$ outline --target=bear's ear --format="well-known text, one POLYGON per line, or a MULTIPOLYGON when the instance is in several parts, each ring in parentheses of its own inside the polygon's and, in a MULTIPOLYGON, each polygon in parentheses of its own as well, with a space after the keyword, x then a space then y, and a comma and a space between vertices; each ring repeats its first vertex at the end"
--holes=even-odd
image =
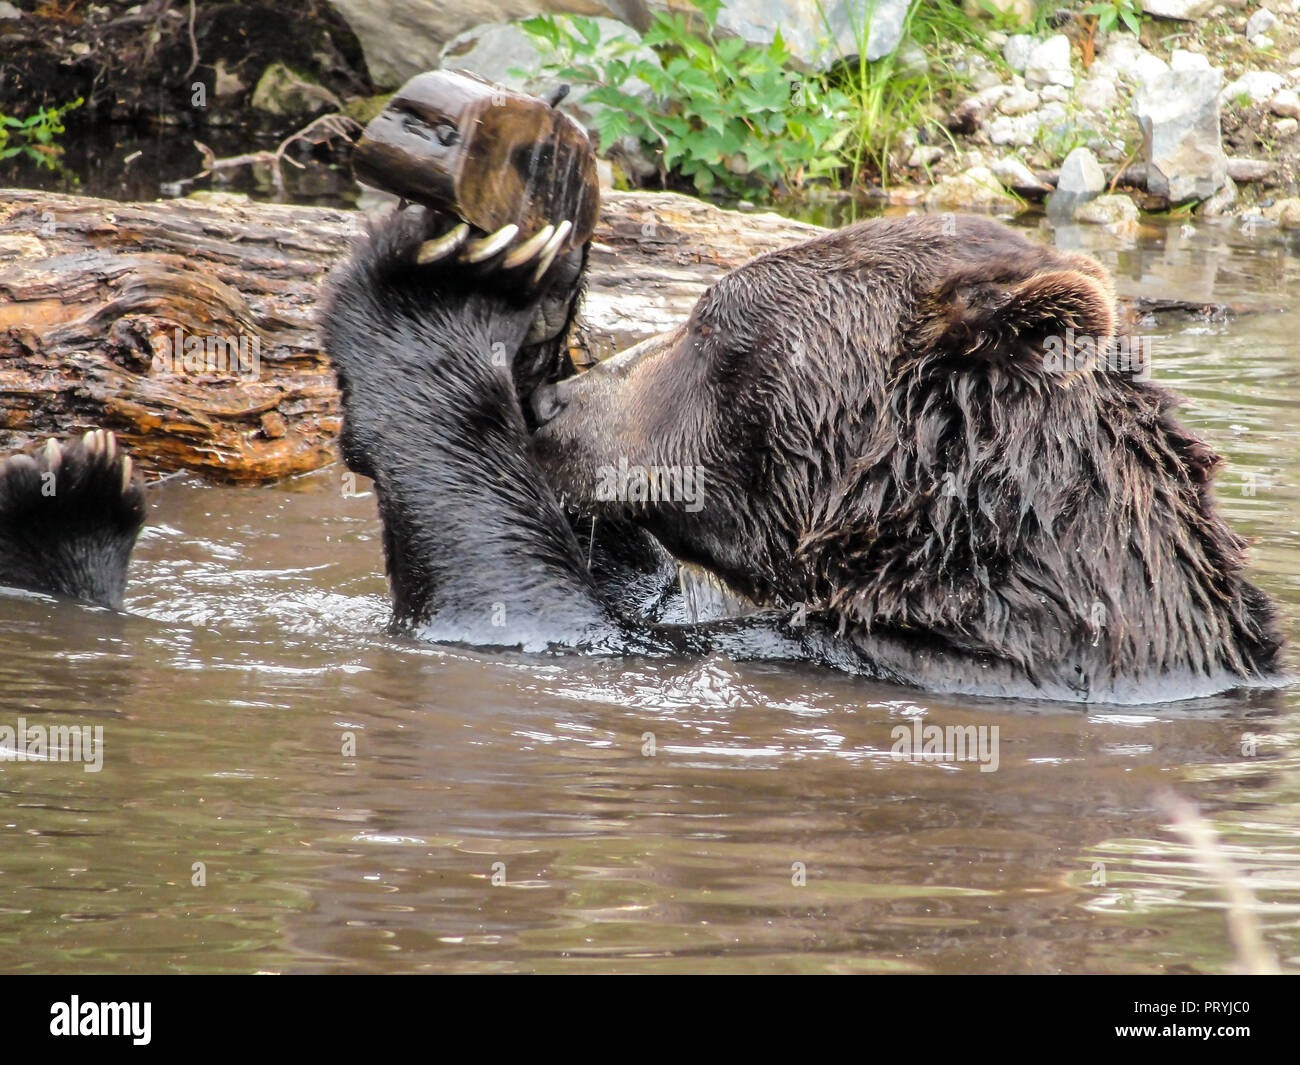
POLYGON ((1110 285, 1102 267, 1079 255, 1069 268, 1026 275, 1012 267, 963 271, 950 276, 922 301, 915 337, 918 355, 926 351, 1004 365, 1039 366, 1051 338, 1090 336, 1097 345, 1114 337, 1116 322, 1110 285), (1089 270, 1075 269, 1087 263, 1089 270))

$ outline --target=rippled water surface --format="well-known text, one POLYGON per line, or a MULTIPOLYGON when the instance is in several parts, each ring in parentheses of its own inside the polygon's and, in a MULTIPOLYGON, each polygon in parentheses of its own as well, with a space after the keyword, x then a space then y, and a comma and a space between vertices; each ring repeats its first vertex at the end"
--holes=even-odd
MULTIPOLYGON (((102 725, 105 758, 98 774, 69 763, 0 763, 0 971, 351 971, 1216 972, 1234 966, 1219 886, 1170 826, 1155 796, 1169 789, 1193 801, 1218 829, 1223 851, 1255 894, 1266 944, 1286 968, 1300 968, 1300 705, 1295 691, 1263 692, 1158 708, 1104 709, 937 699, 815 671, 765 665, 484 655, 411 643, 385 634, 387 610, 373 497, 344 497, 338 468, 269 489, 225 489, 172 480, 153 489, 152 523, 135 556, 127 618, 36 597, 0 597, 0 723, 102 725), (998 727, 999 767, 894 761, 891 729, 919 717, 932 724, 998 727)), ((1116 272, 1122 294, 1241 304, 1226 320, 1167 315, 1149 323, 1158 376, 1188 397, 1184 415, 1228 457, 1218 491, 1231 520, 1253 538, 1257 580, 1287 606, 1292 640, 1300 610, 1300 325, 1298 249, 1273 233, 1173 224, 1128 247, 1095 230, 1044 230, 1041 237, 1094 252, 1116 272)))

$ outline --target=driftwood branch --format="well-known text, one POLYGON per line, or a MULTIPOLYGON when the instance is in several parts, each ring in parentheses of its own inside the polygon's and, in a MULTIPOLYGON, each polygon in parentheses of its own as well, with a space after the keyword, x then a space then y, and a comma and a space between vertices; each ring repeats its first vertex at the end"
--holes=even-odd
POLYGON ((265 150, 218 158, 208 146, 197 140, 193 143, 204 159, 204 169, 192 177, 182 181, 181 185, 189 185, 216 172, 237 169, 250 165, 263 164, 272 167, 272 181, 278 193, 284 193, 282 165, 285 161, 302 170, 305 165, 284 154, 291 145, 301 140, 309 140, 316 145, 337 138, 348 138, 351 130, 363 128, 353 119, 340 113, 329 113, 318 117, 299 130, 284 138, 274 151, 265 150), (318 128, 323 132, 313 138, 318 128))

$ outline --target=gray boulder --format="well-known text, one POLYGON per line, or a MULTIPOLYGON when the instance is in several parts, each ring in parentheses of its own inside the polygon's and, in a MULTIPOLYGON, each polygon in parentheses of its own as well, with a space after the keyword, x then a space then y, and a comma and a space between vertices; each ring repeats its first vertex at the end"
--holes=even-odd
POLYGON ((1166 197, 1172 203, 1207 199, 1222 187, 1227 177, 1227 161, 1221 142, 1218 97, 1222 79, 1220 70, 1169 71, 1145 83, 1134 96, 1133 110, 1143 137, 1149 192, 1166 197))
POLYGON ((1061 167, 1056 191, 1049 197, 1047 207, 1051 215, 1072 216, 1080 206, 1095 198, 1103 192, 1106 186, 1105 176, 1096 158, 1088 148, 1080 147, 1070 152, 1061 167))
POLYGON ((1215 5, 1218 0, 1144 0, 1142 7, 1144 14, 1155 17, 1188 21, 1199 19, 1208 14, 1215 5))

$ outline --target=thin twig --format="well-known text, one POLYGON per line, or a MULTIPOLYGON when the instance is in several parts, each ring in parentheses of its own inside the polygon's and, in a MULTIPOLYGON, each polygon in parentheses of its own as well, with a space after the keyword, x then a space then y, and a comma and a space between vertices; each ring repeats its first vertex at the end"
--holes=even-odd
POLYGON ((210 148, 198 141, 193 141, 204 160, 204 170, 183 182, 191 183, 216 172, 262 163, 272 166, 272 179, 277 192, 284 192, 284 186, 281 165, 286 162, 302 170, 305 165, 285 155, 288 148, 298 140, 307 139, 319 125, 325 131, 324 136, 313 143, 321 143, 336 137, 348 137, 350 128, 361 129, 361 124, 341 113, 329 113, 318 117, 302 128, 284 139, 274 151, 264 150, 227 157, 218 158, 210 148))
POLYGON ((195 0, 190 0, 190 6, 188 26, 188 32, 192 53, 192 62, 183 77, 188 78, 198 66, 200 57, 195 32, 196 4, 195 0))

